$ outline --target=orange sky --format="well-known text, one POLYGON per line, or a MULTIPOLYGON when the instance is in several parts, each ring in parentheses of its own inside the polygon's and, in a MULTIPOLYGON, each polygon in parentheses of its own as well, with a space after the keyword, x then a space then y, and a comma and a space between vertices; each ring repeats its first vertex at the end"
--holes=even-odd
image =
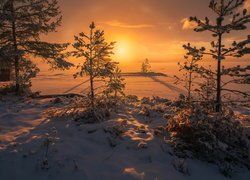
MULTIPOLYGON (((116 41, 116 53, 115 60, 120 61, 122 65, 140 62, 147 58, 154 63, 170 62, 182 60, 185 52, 182 47, 183 44, 190 42, 198 46, 203 46, 208 45, 212 38, 208 33, 196 33, 189 28, 190 24, 185 22, 185 18, 195 15, 201 18, 208 16, 213 18, 213 14, 208 6, 210 0, 125 0, 59 0, 61 9, 63 16, 63 22, 57 33, 50 34, 44 39, 54 42, 73 42, 73 36, 82 31, 88 32, 88 25, 91 21, 95 21, 100 29, 104 29, 108 41, 116 41)), ((232 34, 225 39, 225 42, 231 42, 234 40, 245 38, 249 33, 249 29, 248 31, 232 34)), ((250 5, 245 5, 250 9, 250 5)), ((250 0, 246 2, 250 4, 250 0)))

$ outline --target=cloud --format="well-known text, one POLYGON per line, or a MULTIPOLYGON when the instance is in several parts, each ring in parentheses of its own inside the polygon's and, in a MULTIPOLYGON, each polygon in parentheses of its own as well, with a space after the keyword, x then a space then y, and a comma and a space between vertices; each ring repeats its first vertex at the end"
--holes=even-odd
POLYGON ((128 24, 117 21, 108 21, 106 22, 100 22, 101 24, 105 24, 110 26, 122 28, 134 29, 147 28, 151 28, 155 26, 151 24, 128 24))
POLYGON ((190 22, 188 18, 185 18, 181 20, 181 22, 183 25, 182 24, 182 29, 186 30, 187 29, 193 29, 197 27, 197 23, 193 22, 190 22))

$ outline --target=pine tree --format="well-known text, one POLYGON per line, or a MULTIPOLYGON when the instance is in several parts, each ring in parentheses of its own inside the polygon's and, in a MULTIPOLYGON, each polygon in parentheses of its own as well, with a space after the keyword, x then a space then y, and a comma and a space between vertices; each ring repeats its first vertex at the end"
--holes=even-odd
POLYGON ((176 80, 175 84, 184 83, 184 87, 187 91, 188 92, 187 99, 189 103, 192 97, 192 92, 194 84, 194 81, 197 77, 197 71, 199 68, 198 64, 197 64, 203 57, 203 51, 205 50, 204 48, 198 49, 195 47, 190 47, 190 44, 183 45, 183 47, 188 51, 184 57, 186 61, 183 64, 179 63, 178 62, 179 67, 179 71, 184 71, 184 73, 182 77, 174 76, 176 79, 176 80))
POLYGON ((121 71, 118 66, 117 66, 112 74, 110 74, 109 79, 106 84, 106 89, 104 90, 104 94, 106 94, 107 98, 110 98, 112 96, 114 97, 115 101, 117 100, 119 95, 123 96, 125 95, 124 92, 125 86, 124 79, 121 74, 121 71))
POLYGON ((141 71, 142 73, 146 73, 150 72, 151 66, 148 59, 146 58, 143 62, 141 66, 141 71))
POLYGON ((73 46, 76 50, 72 52, 74 57, 79 58, 83 58, 84 62, 78 65, 77 68, 81 70, 75 74, 74 77, 80 76, 87 75, 89 76, 90 90, 90 96, 89 94, 92 111, 96 108, 95 104, 95 89, 94 85, 95 79, 100 78, 104 78, 109 77, 110 74, 112 74, 116 66, 116 63, 111 61, 111 60, 110 56, 114 53, 112 51, 114 47, 115 42, 107 43, 105 40, 104 35, 104 31, 98 30, 96 30, 96 27, 94 22, 92 22, 89 27, 90 31, 88 35, 82 32, 77 36, 73 37, 75 38, 75 42, 73 46))
POLYGON ((217 92, 216 98, 216 102, 215 106, 216 112, 221 112, 221 90, 222 92, 221 83, 221 78, 222 74, 221 69, 221 61, 229 57, 241 57, 245 55, 250 53, 250 48, 246 46, 250 43, 250 35, 246 40, 239 42, 234 42, 230 47, 226 47, 223 41, 226 34, 231 33, 229 32, 243 30, 248 29, 246 24, 250 22, 250 15, 245 8, 242 12, 239 12, 240 7, 244 4, 245 0, 211 0, 209 6, 217 16, 216 21, 215 19, 216 24, 212 24, 206 16, 205 20, 201 20, 196 17, 190 17, 190 21, 197 23, 197 28, 193 29, 197 32, 209 31, 216 40, 211 42, 212 47, 209 52, 205 51, 204 50, 203 54, 213 56, 211 57, 217 60, 216 94, 217 92))
POLYGON ((199 75, 200 80, 198 84, 199 88, 196 88, 195 90, 198 95, 199 100, 201 101, 201 105, 203 105, 204 109, 204 111, 211 112, 214 108, 214 100, 216 97, 216 73, 213 72, 210 65, 208 68, 203 68, 205 67, 201 66, 197 68, 196 68, 195 72, 199 75))
MULTIPOLYGON (((2 0, 0 3, 0 47, 5 50, 5 57, 11 60, 11 64, 14 66, 15 76, 16 92, 19 93, 22 79, 25 80, 28 76, 25 75, 25 78, 21 78, 21 74, 25 74, 26 68, 35 68, 33 71, 37 71, 35 66, 30 64, 31 62, 28 58, 37 56, 42 58, 54 68, 68 68, 73 65, 64 60, 68 55, 68 53, 63 53, 66 49, 69 44, 62 44, 50 43, 41 41, 40 37, 41 35, 56 31, 56 28, 60 25, 62 17, 61 17, 57 0, 2 0), (27 67, 24 66, 29 64, 27 67)), ((28 70, 30 73, 30 69, 28 70)))

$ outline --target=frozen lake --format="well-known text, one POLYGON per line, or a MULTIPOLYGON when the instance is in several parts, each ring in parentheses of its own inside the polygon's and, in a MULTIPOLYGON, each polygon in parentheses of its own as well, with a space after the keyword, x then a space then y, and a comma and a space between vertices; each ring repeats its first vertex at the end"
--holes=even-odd
MULTIPOLYGON (((160 96, 172 99, 176 98, 181 93, 185 93, 184 88, 180 85, 175 85, 174 83, 175 79, 171 78, 175 75, 181 76, 182 72, 179 72, 178 68, 177 63, 161 63, 157 64, 152 64, 152 70, 156 72, 160 72, 168 75, 171 77, 150 77, 128 76, 125 77, 126 87, 125 93, 128 94, 136 95, 140 97, 160 96)), ((69 71, 52 71, 42 70, 37 77, 38 78, 33 79, 33 85, 32 89, 35 91, 41 91, 42 94, 47 94, 70 93, 84 93, 88 92, 88 83, 81 84, 89 79, 86 77, 79 77, 76 79, 72 78, 75 71, 74 69, 69 71)), ((233 85, 235 86, 230 86, 230 88, 247 91, 250 91, 250 85, 233 85)), ((230 67, 235 66, 236 63, 245 66, 250 64, 247 62, 227 62, 225 66, 230 67)), ((137 66, 125 67, 121 67, 124 73, 126 69, 127 68, 134 72, 139 71, 138 64, 137 66)), ((212 63, 206 62, 201 65, 206 66, 212 63)), ((96 87, 101 86, 97 82, 96 87)), ((215 65, 215 63, 212 64, 215 65)))

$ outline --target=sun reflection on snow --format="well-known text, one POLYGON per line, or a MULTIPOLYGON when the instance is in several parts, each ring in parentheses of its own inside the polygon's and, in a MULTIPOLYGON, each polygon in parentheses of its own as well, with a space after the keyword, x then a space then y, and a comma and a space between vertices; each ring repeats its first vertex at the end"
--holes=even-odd
POLYGON ((145 175, 145 172, 140 172, 136 169, 132 167, 127 167, 129 168, 125 168, 123 172, 125 174, 131 175, 132 176, 140 180, 143 180, 145 175))

